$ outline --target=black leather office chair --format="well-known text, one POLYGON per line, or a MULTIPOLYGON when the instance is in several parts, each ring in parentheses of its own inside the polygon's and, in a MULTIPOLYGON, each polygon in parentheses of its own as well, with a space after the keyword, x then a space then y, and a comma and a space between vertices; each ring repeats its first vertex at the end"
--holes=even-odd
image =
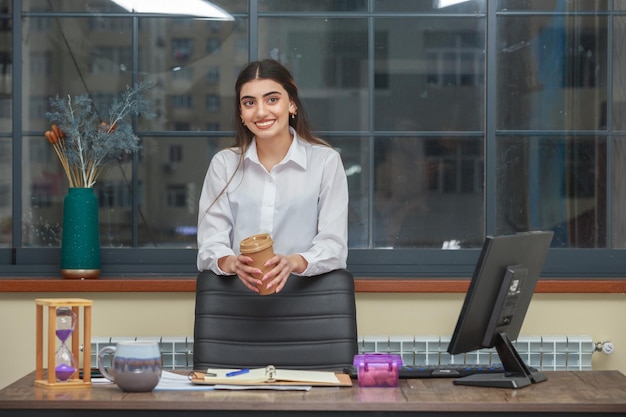
POLYGON ((346 270, 338 270, 313 277, 291 276, 280 293, 264 296, 251 292, 235 276, 219 276, 209 271, 200 272, 197 280, 194 333, 194 370, 202 370, 212 367, 219 368, 263 367, 269 365, 290 369, 316 369, 339 370, 352 364, 353 356, 358 353, 354 283, 352 274, 346 270))

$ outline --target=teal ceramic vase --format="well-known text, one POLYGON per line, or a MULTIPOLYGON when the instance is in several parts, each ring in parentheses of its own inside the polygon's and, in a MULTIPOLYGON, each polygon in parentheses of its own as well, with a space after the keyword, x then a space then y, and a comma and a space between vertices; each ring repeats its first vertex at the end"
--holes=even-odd
POLYGON ((100 257, 99 223, 97 198, 92 188, 70 188, 64 200, 61 263, 61 273, 66 278, 83 279, 99 277, 101 268, 100 257))

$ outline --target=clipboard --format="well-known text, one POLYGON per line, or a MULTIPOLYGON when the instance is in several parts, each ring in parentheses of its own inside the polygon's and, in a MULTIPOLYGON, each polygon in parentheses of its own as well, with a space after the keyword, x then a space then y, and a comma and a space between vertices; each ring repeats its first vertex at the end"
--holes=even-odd
POLYGON ((243 386, 258 385, 297 385, 347 387, 352 386, 352 380, 348 374, 325 371, 298 370, 286 369, 277 369, 272 364, 264 368, 258 368, 242 370, 240 369, 217 369, 209 368, 206 372, 196 371, 192 372, 189 376, 190 381, 194 384, 205 385, 239 385, 243 386))

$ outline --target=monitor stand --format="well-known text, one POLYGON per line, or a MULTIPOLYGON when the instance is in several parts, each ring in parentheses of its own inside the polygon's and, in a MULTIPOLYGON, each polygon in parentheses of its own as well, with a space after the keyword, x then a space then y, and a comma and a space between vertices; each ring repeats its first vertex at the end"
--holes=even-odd
POLYGON ((457 385, 464 385, 503 388, 521 388, 529 385, 546 381, 547 377, 542 372, 531 371, 521 358, 508 337, 505 333, 497 333, 495 341, 495 347, 502 363, 504 369, 504 373, 495 373, 475 374, 453 380, 453 383, 457 385))

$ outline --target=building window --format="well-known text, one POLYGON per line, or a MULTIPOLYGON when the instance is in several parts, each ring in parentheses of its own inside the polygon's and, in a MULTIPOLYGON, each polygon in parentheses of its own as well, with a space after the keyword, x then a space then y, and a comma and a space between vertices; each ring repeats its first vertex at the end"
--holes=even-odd
POLYGON ((35 52, 31 53, 30 58, 30 74, 33 76, 48 76, 52 74, 52 54, 49 50, 44 52, 35 52))
POLYGON ((122 181, 108 181, 110 182, 98 183, 94 187, 98 197, 99 207, 113 209, 118 208, 130 208, 132 203, 132 195, 131 191, 132 187, 128 184, 122 181))
POLYGON ((171 40, 172 54, 172 58, 177 62, 184 62, 190 59, 193 52, 193 40, 189 38, 175 38, 171 40))
POLYGON ((29 107, 29 116, 30 120, 44 120, 45 114, 49 109, 48 98, 40 96, 31 96, 28 101, 29 107))
POLYGON ((191 130, 191 123, 187 122, 186 122, 177 121, 173 122, 173 131, 177 131, 175 132, 182 131, 187 131, 191 130))
POLYGON ((207 82, 210 84, 215 84, 219 83, 220 77, 220 71, 218 67, 210 67, 207 71, 207 82))
POLYGON ((46 181, 37 181, 32 184, 31 189, 31 203, 32 207, 43 208, 52 206, 52 185, 46 181))
POLYGON ((169 148, 169 162, 172 163, 181 163, 183 160, 183 146, 179 144, 175 144, 177 145, 170 145, 169 148))
POLYGON ((132 57, 130 48, 126 47, 106 47, 103 46, 90 49, 90 69, 93 74, 103 74, 116 75, 125 70, 131 67, 132 57))
POLYGON ((212 112, 216 112, 220 110, 220 97, 217 95, 211 94, 206 97, 206 103, 207 111, 212 112))
POLYGON ((206 51, 208 54, 212 54, 217 52, 220 50, 221 44, 222 43, 220 39, 216 38, 209 38, 207 41, 207 46, 206 51))
POLYGON ((458 34, 427 32, 425 39, 425 48, 428 65, 428 71, 427 78, 430 85, 445 87, 454 86, 471 86, 483 83, 484 51, 476 46, 481 43, 475 38, 476 34, 459 32, 458 34))
POLYGON ((167 188, 167 206, 173 208, 182 208, 186 207, 187 203, 186 188, 184 185, 169 185, 167 188))
POLYGON ((192 96, 190 95, 172 95, 170 98, 172 107, 174 108, 183 109, 187 109, 191 107, 192 105, 192 96))

